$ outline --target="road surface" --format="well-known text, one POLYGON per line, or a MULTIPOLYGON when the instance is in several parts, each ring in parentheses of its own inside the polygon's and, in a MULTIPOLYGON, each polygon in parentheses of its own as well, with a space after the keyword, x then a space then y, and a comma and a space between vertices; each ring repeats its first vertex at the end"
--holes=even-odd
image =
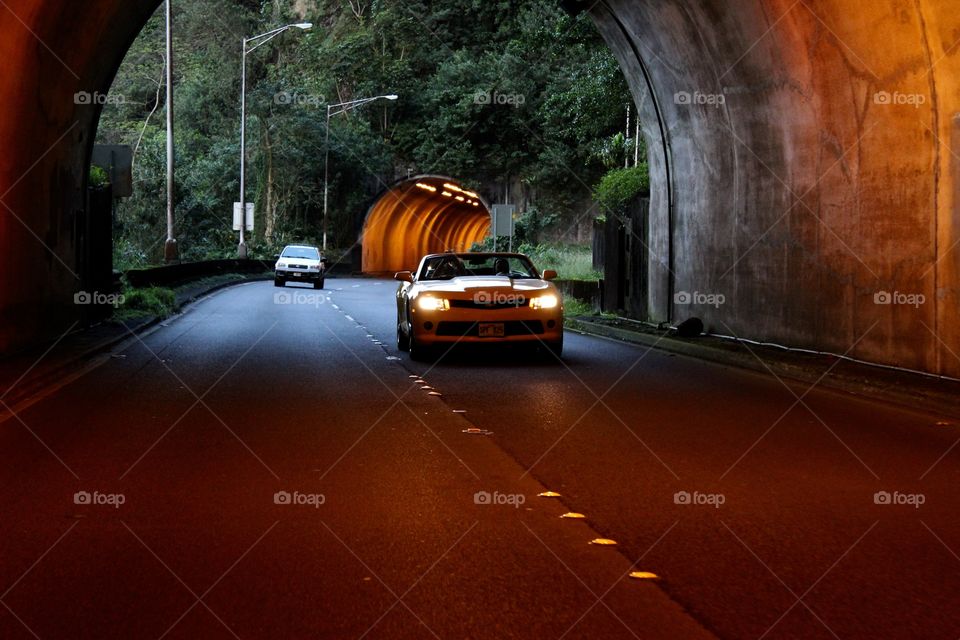
POLYGON ((80 376, 7 416, 0 429, 4 460, 0 498, 0 638, 960 638, 960 496, 960 429, 948 420, 766 376, 569 333, 563 361, 521 353, 453 352, 435 363, 414 363, 394 349, 393 282, 330 278, 325 291, 253 283, 220 291, 142 337, 135 337, 80 376), (633 571, 652 572, 658 579, 630 579, 633 571))

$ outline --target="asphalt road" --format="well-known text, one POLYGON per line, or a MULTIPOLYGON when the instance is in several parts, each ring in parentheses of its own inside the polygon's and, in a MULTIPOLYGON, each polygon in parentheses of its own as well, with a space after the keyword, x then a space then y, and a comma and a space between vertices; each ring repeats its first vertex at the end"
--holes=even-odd
POLYGON ((456 351, 431 364, 412 363, 394 347, 393 283, 330 278, 327 291, 288 287, 278 304, 271 283, 255 283, 223 290, 149 333, 0 423, 4 464, 0 469, 0 638, 702 638, 959 638, 960 520, 958 426, 936 417, 760 375, 569 333, 563 362, 529 353, 456 351), (657 581, 628 578, 636 570, 655 572, 657 581), (409 376, 422 376, 438 395, 431 395, 409 376), (877 491, 902 504, 877 504, 877 491), (589 544, 597 538, 614 539, 616 547, 589 544), (560 518, 566 512, 582 512, 584 519, 560 518))

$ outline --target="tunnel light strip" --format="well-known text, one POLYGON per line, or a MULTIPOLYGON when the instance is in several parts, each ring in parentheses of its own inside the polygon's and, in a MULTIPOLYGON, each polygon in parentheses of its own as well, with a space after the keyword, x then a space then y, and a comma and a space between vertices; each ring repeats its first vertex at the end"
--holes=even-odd
POLYGON ((433 186, 423 183, 416 183, 416 187, 432 192, 436 192, 437 188, 433 186))
POLYGON ((471 200, 474 199, 479 200, 480 196, 474 192, 466 190, 454 184, 448 183, 444 183, 443 187, 446 190, 442 192, 442 195, 449 197, 453 197, 453 191, 465 197, 457 196, 457 200, 464 201, 468 204, 473 204, 475 207, 479 205, 471 200))

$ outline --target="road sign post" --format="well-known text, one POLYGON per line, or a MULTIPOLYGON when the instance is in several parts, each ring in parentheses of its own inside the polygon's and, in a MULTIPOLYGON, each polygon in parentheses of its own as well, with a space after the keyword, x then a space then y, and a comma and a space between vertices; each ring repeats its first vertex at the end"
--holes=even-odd
MULTIPOLYGON (((254 231, 254 203, 246 203, 246 209, 245 224, 244 229, 247 231, 254 231)), ((241 212, 240 202, 235 202, 233 210, 233 229, 237 231, 241 230, 242 221, 244 217, 241 212)))
POLYGON ((491 224, 494 241, 494 252, 497 248, 498 236, 505 231, 509 238, 509 247, 512 252, 512 243, 514 232, 514 214, 516 209, 515 205, 507 204, 494 204, 492 208, 491 216, 492 220, 491 224))

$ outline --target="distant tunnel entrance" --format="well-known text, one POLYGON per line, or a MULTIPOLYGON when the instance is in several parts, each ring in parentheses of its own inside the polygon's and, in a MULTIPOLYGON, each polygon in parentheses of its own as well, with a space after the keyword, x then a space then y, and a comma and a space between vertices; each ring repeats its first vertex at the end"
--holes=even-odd
POLYGON ((490 232, 490 210, 485 201, 477 194, 462 188, 456 180, 442 176, 417 176, 403 181, 393 186, 380 196, 369 211, 364 225, 362 239, 362 268, 365 273, 385 273, 414 269, 423 255, 447 250, 468 251, 474 242, 482 241, 490 232))

